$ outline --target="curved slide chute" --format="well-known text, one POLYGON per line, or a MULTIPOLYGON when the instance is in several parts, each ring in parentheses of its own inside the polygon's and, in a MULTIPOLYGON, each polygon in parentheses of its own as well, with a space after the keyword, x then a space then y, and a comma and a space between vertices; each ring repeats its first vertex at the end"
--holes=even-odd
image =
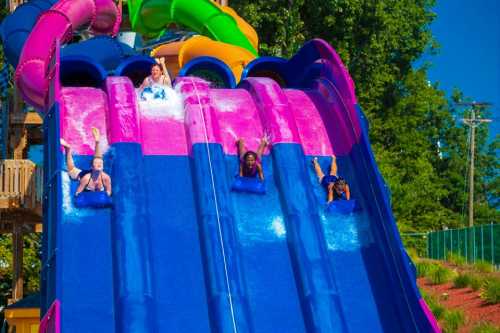
MULTIPOLYGON (((258 50, 259 40, 257 33, 254 28, 241 17, 239 16, 235 10, 228 6, 220 6, 221 10, 231 16, 236 22, 238 26, 238 27, 241 31, 248 39, 252 45, 256 50, 258 50)), ((218 5, 217 3, 214 4, 218 5)))
POLYGON ((2 38, 5 56, 7 60, 12 66, 17 67, 19 56, 26 41, 33 27, 41 13, 50 8, 57 0, 34 0, 24 3, 17 7, 13 14, 6 17, 2 22, 2 38))
POLYGON ((248 50, 257 57, 257 51, 252 43, 239 28, 236 20, 230 15, 226 13, 215 3, 209 0, 132 0, 128 2, 131 21, 133 29, 145 34, 153 35, 157 35, 161 33, 169 23, 179 23, 184 25, 203 35, 205 35, 215 40, 242 47, 248 50))
POLYGON ((90 28, 97 34, 112 34, 118 32, 121 16, 113 0, 63 0, 41 14, 25 43, 16 69, 15 80, 17 86, 26 101, 39 109, 44 108, 48 91, 48 79, 46 75, 46 69, 53 55, 56 39, 63 43, 71 38, 74 30, 90 22, 90 28))
POLYGON ((152 52, 152 56, 171 56, 173 49, 178 49, 178 66, 170 61, 170 69, 175 77, 180 68, 196 57, 206 56, 217 57, 231 68, 237 82, 239 82, 243 68, 257 56, 258 42, 258 36, 254 29, 231 8, 226 6, 222 7, 216 3, 209 0, 197 0, 193 1, 179 0, 170 1, 164 0, 134 0, 128 2, 131 15, 131 20, 133 28, 141 32, 152 35, 159 34, 170 22, 176 22, 187 26, 204 36, 196 36, 185 42, 180 42, 174 47, 168 44, 157 48, 152 52))
MULTIPOLYGON (((10 15, 5 18, 2 22, 1 36, 4 47, 5 56, 7 60, 12 66, 17 67, 19 58, 26 41, 40 15, 57 2, 54 0, 33 0, 22 4, 10 15)), ((124 43, 120 43, 117 39, 104 35, 100 35, 81 42, 66 45, 61 51, 61 58, 63 59, 67 56, 76 56, 85 55, 91 61, 103 66, 108 71, 112 71, 118 66, 120 62, 130 56, 137 54, 137 52, 124 43)))
POLYGON ((231 45, 216 41, 204 36, 195 36, 186 41, 162 45, 152 51, 151 55, 155 57, 166 57, 173 60, 166 62, 170 64, 168 67, 175 77, 180 69, 192 60, 199 57, 208 56, 216 58, 225 63, 231 70, 236 80, 239 81, 245 67, 256 58, 250 51, 241 47, 231 45))

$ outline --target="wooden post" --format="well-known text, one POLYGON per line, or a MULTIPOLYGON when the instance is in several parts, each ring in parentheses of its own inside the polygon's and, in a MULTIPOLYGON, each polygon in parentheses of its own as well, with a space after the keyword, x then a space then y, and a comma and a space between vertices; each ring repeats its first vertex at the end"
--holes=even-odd
POLYGON ((23 159, 25 154, 25 150, 27 146, 27 137, 28 135, 26 127, 24 123, 19 124, 17 123, 14 124, 12 120, 20 117, 24 114, 23 107, 23 101, 20 92, 16 89, 14 93, 13 104, 11 111, 10 128, 9 143, 10 153, 13 159, 23 159))
POLYGON ((13 246, 13 270, 14 274, 13 276, 12 297, 12 301, 15 302, 23 298, 23 285, 24 281, 23 276, 23 236, 22 225, 21 221, 16 221, 13 225, 13 232, 12 236, 13 246))
MULTIPOLYGON (((474 225, 474 177, 475 155, 475 126, 471 126, 470 143, 470 164, 469 187, 469 201, 468 205, 469 211, 468 221, 468 226, 471 227, 474 225)), ((476 119, 475 118, 475 112, 474 108, 471 115, 471 122, 474 123, 476 119)))

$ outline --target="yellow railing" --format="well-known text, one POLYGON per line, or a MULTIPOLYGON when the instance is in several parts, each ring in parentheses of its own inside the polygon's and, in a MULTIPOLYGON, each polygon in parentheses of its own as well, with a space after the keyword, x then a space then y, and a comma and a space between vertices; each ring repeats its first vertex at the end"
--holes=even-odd
POLYGON ((42 202, 43 180, 42 169, 37 167, 31 160, 0 160, 0 208, 18 208, 35 209, 40 207, 42 202))

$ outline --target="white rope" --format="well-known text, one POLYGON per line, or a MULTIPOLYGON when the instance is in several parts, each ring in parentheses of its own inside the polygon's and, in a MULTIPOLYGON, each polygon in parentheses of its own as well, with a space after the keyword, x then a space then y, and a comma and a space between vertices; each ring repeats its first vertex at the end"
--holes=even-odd
POLYGON ((209 148, 207 127, 199 95, 196 84, 193 79, 190 79, 192 84, 193 84, 203 122, 204 133, 208 159, 211 180, 216 212, 217 222, 218 227, 219 239, 223 259, 224 269, 226 284, 228 291, 228 297, 230 306, 232 323, 234 332, 236 333, 238 332, 235 319, 235 316, 229 279, 228 269, 227 266, 227 262, 222 234, 222 230, 219 212, 218 202, 217 195, 215 188, 214 174, 213 169, 209 148))

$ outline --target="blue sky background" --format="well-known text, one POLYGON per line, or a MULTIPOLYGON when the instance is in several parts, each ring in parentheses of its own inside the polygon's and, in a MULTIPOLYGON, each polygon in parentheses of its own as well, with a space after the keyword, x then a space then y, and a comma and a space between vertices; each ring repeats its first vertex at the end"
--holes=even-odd
POLYGON ((434 10, 438 15, 431 27, 434 35, 441 47, 438 56, 424 56, 422 61, 429 61, 433 64, 428 73, 430 82, 439 82, 440 88, 446 91, 449 95, 456 86, 466 95, 476 101, 484 101, 494 103, 492 109, 494 122, 490 125, 490 136, 500 132, 500 0, 438 0, 434 10))

